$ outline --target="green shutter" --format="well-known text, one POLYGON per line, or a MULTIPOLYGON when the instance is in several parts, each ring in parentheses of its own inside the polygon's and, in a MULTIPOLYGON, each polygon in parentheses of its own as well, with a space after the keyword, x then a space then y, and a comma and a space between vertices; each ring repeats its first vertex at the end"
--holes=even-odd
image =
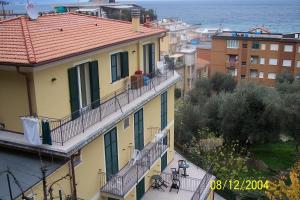
POLYGON ((91 97, 92 107, 93 109, 99 106, 100 104, 100 100, 99 102, 100 97, 99 90, 99 78, 98 65, 98 61, 93 61, 89 63, 90 82, 91 92, 91 97))
POLYGON ((116 81, 117 79, 117 56, 118 55, 115 54, 111 55, 111 74, 112 82, 116 81))
POLYGON ((163 172, 163 171, 167 166, 167 151, 161 158, 161 172, 163 172))
POLYGON ((128 52, 122 52, 121 55, 122 64, 121 71, 121 77, 123 78, 129 76, 129 69, 128 56, 128 52))
POLYGON ((143 118, 143 111, 142 109, 140 110, 134 114, 134 127, 135 145, 135 149, 142 150, 144 147, 144 135, 143 118))
POLYGON ((144 45, 143 48, 143 61, 144 69, 144 73, 146 73, 147 66, 146 65, 146 57, 147 59, 146 54, 146 50, 148 46, 146 45, 144 45))
POLYGON ((152 56, 150 58, 151 62, 150 69, 151 67, 151 72, 149 73, 155 73, 155 45, 153 44, 149 45, 151 46, 151 52, 152 56))
POLYGON ((111 175, 113 175, 117 173, 119 168, 118 167, 118 157, 117 138, 117 132, 116 127, 109 132, 104 135, 105 149, 105 153, 106 169, 107 179, 109 179, 111 175))
POLYGON ((77 68, 75 67, 68 69, 69 88, 70 98, 70 104, 71 108, 72 118, 73 119, 77 118, 80 114, 79 109, 80 108, 79 101, 79 96, 78 81, 77 68))
POLYGON ((161 129, 164 129, 167 125, 167 92, 166 92, 162 94, 161 97, 161 129))
POLYGON ((141 200, 143 196, 145 193, 145 178, 144 178, 137 184, 136 189, 136 198, 137 200, 141 200))

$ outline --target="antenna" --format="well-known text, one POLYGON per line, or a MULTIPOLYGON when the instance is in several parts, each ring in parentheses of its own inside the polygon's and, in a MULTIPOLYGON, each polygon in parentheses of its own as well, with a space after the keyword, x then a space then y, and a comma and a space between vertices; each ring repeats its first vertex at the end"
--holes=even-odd
POLYGON ((36 20, 38 17, 39 16, 38 11, 35 6, 31 3, 28 3, 26 6, 27 13, 29 17, 33 20, 36 20))

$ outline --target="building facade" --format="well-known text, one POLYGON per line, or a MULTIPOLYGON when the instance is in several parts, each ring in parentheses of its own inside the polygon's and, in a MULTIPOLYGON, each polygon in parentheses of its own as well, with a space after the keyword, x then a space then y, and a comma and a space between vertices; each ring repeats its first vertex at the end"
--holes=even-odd
POLYGON ((256 28, 254 32, 225 32, 219 33, 213 36, 211 54, 210 75, 217 72, 228 73, 235 77, 239 81, 243 79, 249 80, 269 86, 273 86, 275 83, 277 74, 283 72, 291 72, 296 78, 300 77, 300 33, 288 34, 275 34, 261 31, 257 33, 256 28))
MULTIPOLYGON (((1 44, 0 67, 0 147, 29 153, 36 156, 49 157, 53 160, 60 159, 55 169, 45 175, 46 187, 41 178, 29 185, 21 183, 24 195, 36 199, 43 199, 45 190, 49 198, 49 190, 51 184, 51 194, 56 197, 60 195, 84 199, 140 199, 150 187, 152 174, 162 171, 173 158, 174 154, 174 88, 179 76, 173 71, 158 72, 156 64, 159 60, 159 39, 165 35, 165 30, 155 28, 135 27, 130 23, 68 13, 41 16, 36 20, 20 17, 0 22, 1 30, 1 44), (23 136, 24 131, 20 118, 29 116, 38 121, 42 144, 38 145, 29 143, 23 136)), ((21 199, 21 193, 16 189, 13 194, 14 198, 21 199)), ((25 170, 22 176, 26 176, 25 170)))

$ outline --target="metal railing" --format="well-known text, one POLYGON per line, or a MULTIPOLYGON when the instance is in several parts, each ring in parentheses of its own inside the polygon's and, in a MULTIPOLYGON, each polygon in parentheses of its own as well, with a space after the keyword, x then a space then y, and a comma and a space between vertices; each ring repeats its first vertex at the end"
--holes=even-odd
POLYGON ((211 171, 211 166, 208 171, 206 173, 198 186, 191 199, 192 200, 200 200, 201 196, 203 193, 206 187, 207 187, 212 176, 211 171))
MULTIPOLYGON (((150 142, 140 153, 140 159, 136 161, 133 165, 130 161, 118 174, 114 175, 108 175, 102 172, 102 176, 105 176, 108 181, 106 183, 100 190, 103 192, 122 197, 139 181, 150 168, 159 157, 166 151, 169 146, 169 130, 165 130, 164 136, 158 140, 154 142, 150 142)), ((103 178, 100 179, 103 180, 103 178)))
POLYGON ((39 119, 48 121, 50 129, 52 142, 62 145, 69 140, 75 136, 83 132, 90 127, 96 123, 101 121, 108 116, 120 110, 123 112, 122 107, 123 107, 144 94, 149 91, 154 90, 156 91, 156 87, 174 75, 174 70, 170 69, 162 73, 151 74, 147 74, 148 79, 144 79, 145 75, 142 76, 142 80, 139 80, 131 82, 126 86, 105 97, 101 98, 101 100, 96 101, 85 107, 61 119, 54 119, 46 117, 38 117, 39 119))

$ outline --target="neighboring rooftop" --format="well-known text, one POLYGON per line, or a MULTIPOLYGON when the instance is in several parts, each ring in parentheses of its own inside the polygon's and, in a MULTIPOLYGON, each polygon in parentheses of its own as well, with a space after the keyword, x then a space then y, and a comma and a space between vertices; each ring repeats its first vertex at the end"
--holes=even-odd
POLYGON ((36 21, 23 16, 11 19, 0 22, 0 64, 14 65, 19 64, 32 66, 49 62, 85 53, 115 45, 150 36, 161 34, 166 30, 155 28, 148 28, 141 25, 138 32, 134 31, 131 23, 127 22, 71 13, 64 14, 50 14, 39 17, 36 21))
POLYGON ((217 39, 220 38, 227 38, 246 39, 250 39, 269 40, 278 40, 300 42, 300 33, 283 34, 279 33, 272 33, 254 32, 248 32, 230 31, 223 31, 225 32, 220 32, 213 36, 213 38, 217 39))
MULTIPOLYGON (((28 153, 22 151, 10 150, 5 149, 1 146, 0 157, 0 199, 7 200, 5 199, 10 199, 9 191, 6 174, 8 169, 14 175, 16 179, 20 184, 23 191, 26 191, 32 187, 36 184, 41 181, 42 176, 41 169, 41 161, 38 153, 34 154, 28 153)), ((64 160, 60 160, 56 158, 52 158, 41 156, 43 165, 47 167, 46 176, 47 176, 54 172, 58 168, 66 162, 64 160)), ((12 192, 13 199, 21 195, 21 192, 11 176, 10 175, 10 180, 12 192)))

